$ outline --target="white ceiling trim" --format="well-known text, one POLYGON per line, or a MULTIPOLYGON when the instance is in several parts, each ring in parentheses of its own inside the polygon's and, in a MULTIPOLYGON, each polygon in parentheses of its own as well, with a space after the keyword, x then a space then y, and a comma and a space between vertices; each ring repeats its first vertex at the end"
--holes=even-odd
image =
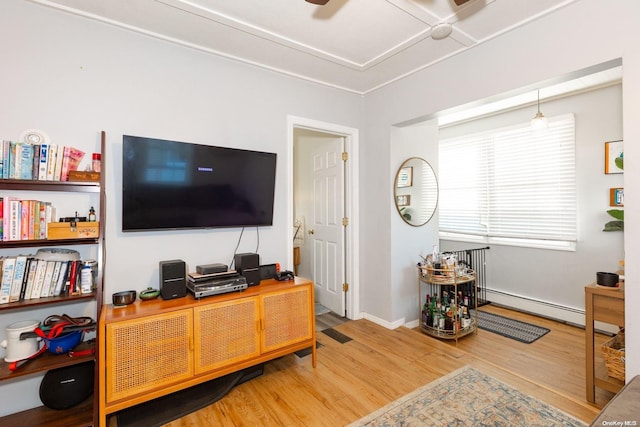
MULTIPOLYGON (((345 67, 359 71, 364 71, 375 66, 423 40, 430 38, 433 25, 444 21, 425 10, 406 0, 385 0, 412 17, 428 25, 426 29, 410 37, 367 61, 359 63, 300 42, 263 28, 224 14, 188 0, 155 0, 157 2, 200 17, 273 42, 320 58, 345 67)), ((451 37, 466 47, 477 42, 461 31, 455 30, 451 37)))
POLYGON ((110 25, 132 31, 147 36, 169 42, 173 44, 222 57, 227 59, 246 64, 310 82, 356 94, 363 95, 363 92, 347 87, 334 84, 323 80, 311 78, 309 76, 296 73, 280 68, 270 66, 260 62, 248 60, 245 58, 236 56, 197 44, 184 41, 184 40, 171 37, 114 20, 49 1, 50 0, 29 0, 43 5, 75 15, 101 22, 110 25))
MULTIPOLYGON (((303 71, 292 71, 285 68, 286 64, 269 64, 259 60, 248 59, 237 55, 176 37, 162 34, 133 25, 61 4, 53 0, 28 0, 42 5, 165 41, 224 58, 254 66, 299 79, 356 94, 365 95, 416 73, 511 31, 519 27, 581 0, 564 0, 553 7, 521 21, 487 37, 475 39, 456 27, 462 24, 465 15, 496 1, 497 0, 473 1, 451 13, 447 13, 448 20, 453 21, 453 32, 449 39, 460 44, 460 48, 438 58, 394 76, 371 81, 367 88, 354 83, 348 84, 345 79, 340 83, 324 79, 321 73, 311 76, 303 71)), ((216 12, 198 6, 191 0, 152 0, 159 4, 216 22, 222 25, 245 33, 313 57, 318 61, 326 61, 326 67, 343 67, 345 72, 362 72, 361 82, 367 79, 369 74, 374 72, 373 68, 409 48, 427 44, 440 43, 429 39, 431 32, 431 26, 408 38, 375 57, 363 63, 351 61, 281 36, 216 12)), ((437 15, 422 7, 412 0, 385 0, 388 4, 424 24, 445 22, 446 20, 437 19, 437 15)), ((329 74, 338 72, 339 68, 334 68, 329 74)))
POLYGON ((157 2, 200 17, 235 29, 273 42, 329 61, 343 66, 357 70, 363 70, 363 65, 345 58, 332 54, 265 29, 234 18, 186 0, 156 0, 157 2))

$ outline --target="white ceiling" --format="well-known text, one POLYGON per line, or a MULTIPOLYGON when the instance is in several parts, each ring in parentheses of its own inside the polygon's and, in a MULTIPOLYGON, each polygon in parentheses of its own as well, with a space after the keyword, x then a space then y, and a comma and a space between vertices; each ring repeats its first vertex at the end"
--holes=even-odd
POLYGON ((471 0, 462 6, 456 6, 453 0, 330 0, 325 6, 317 6, 302 0, 29 0, 214 54, 249 63, 297 77, 359 93, 365 93, 530 22, 578 0, 471 0), (452 34, 444 40, 431 39, 432 28, 439 23, 452 24, 452 34))

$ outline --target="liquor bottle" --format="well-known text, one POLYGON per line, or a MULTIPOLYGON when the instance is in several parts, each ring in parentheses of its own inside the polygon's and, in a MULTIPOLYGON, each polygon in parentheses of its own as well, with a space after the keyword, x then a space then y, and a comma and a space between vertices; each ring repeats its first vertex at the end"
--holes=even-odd
POLYGON ((431 302, 429 308, 429 317, 431 320, 431 327, 437 327, 437 321, 435 313, 436 313, 436 297, 434 294, 434 296, 431 300, 431 302))
POLYGON ((425 300, 422 311, 422 321, 423 325, 425 325, 429 326, 430 321, 431 321, 429 313, 430 296, 431 295, 427 294, 425 300))

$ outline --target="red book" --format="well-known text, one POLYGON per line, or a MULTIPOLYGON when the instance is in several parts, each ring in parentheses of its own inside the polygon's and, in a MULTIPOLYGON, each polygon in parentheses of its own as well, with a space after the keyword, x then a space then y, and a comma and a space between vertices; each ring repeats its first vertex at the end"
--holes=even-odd
POLYGON ((69 273, 68 280, 68 290, 67 294, 72 295, 79 294, 79 289, 77 289, 77 280, 78 266, 81 261, 75 261, 71 263, 71 269, 69 273))

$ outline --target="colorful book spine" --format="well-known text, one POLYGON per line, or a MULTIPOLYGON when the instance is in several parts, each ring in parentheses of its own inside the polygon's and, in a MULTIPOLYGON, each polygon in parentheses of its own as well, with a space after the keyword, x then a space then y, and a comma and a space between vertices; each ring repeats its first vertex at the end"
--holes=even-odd
POLYGON ((2 178, 5 179, 9 179, 10 160, 10 141, 3 141, 3 169, 2 178))
POLYGON ((0 178, 4 177, 3 176, 4 162, 4 148, 5 140, 1 140, 3 141, 0 141, 0 178))
POLYGON ((32 179, 33 169, 33 145, 26 143, 20 143, 21 151, 20 149, 20 154, 16 161, 20 163, 17 173, 17 179, 30 180, 32 179))
POLYGON ((11 141, 9 149, 9 179, 16 179, 16 166, 20 164, 16 161, 19 150, 19 145, 15 142, 11 141))
POLYGON ((49 144, 49 146, 47 168, 46 180, 53 181, 56 161, 57 151, 57 144, 53 144, 49 144))
POLYGON ((7 257, 3 259, 2 278, 0 284, 0 304, 9 303, 11 293, 11 289, 15 266, 16 257, 7 257))
POLYGON ((20 240, 20 223, 21 211, 20 200, 16 199, 10 200, 9 221, 9 239, 7 240, 13 241, 20 240))
POLYGON ((33 155, 32 176, 32 180, 38 180, 39 178, 39 172, 40 154, 40 150, 41 148, 39 144, 34 144, 33 147, 33 155))
POLYGON ((31 295, 35 280, 37 269, 38 264, 38 260, 31 258, 29 265, 29 269, 27 275, 27 280, 24 294, 23 299, 31 299, 31 295))
POLYGON ((38 179, 43 181, 47 179, 48 156, 49 152, 49 145, 45 144, 41 144, 40 147, 39 168, 38 173, 38 179))
POLYGON ((63 261, 61 264, 59 273, 55 288, 54 289, 53 296, 59 296, 62 294, 68 275, 68 269, 70 261, 63 261))
POLYGON ((15 302, 19 301, 20 293, 22 286, 27 261, 27 257, 23 255, 20 255, 15 258, 14 274, 13 275, 10 294, 10 298, 9 302, 15 302))
POLYGON ((54 170, 53 180, 55 181, 59 181, 61 180, 61 176, 62 166, 64 155, 63 157, 65 147, 61 145, 58 145, 57 148, 55 165, 54 170))
POLYGON ((30 210, 29 206, 30 202, 29 200, 20 200, 20 240, 29 240, 29 224, 30 220, 29 216, 30 214, 30 210))
POLYGON ((30 295, 30 299, 36 299, 40 298, 46 272, 47 264, 47 260, 38 260, 37 270, 31 294, 30 295))

